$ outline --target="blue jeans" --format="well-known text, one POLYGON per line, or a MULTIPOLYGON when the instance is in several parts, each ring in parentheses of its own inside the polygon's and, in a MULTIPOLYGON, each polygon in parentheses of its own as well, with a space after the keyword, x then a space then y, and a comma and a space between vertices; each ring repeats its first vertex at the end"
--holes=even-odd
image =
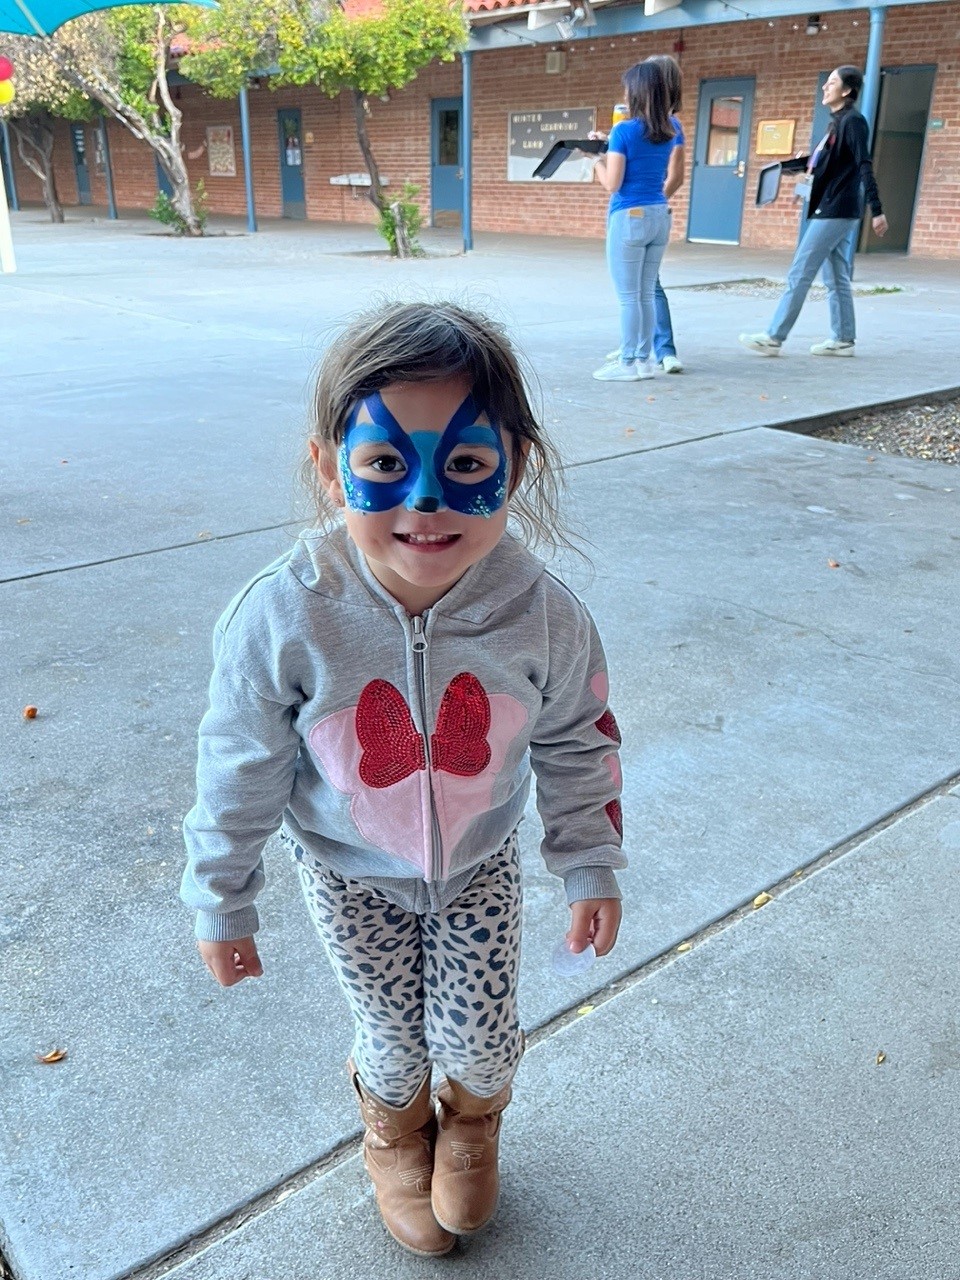
POLYGON ((658 275, 655 288, 655 331, 653 344, 654 354, 657 361, 661 363, 665 356, 676 356, 676 349, 672 326, 672 320, 668 301, 658 275))
POLYGON ((828 291, 832 336, 836 340, 854 342, 856 336, 855 319, 849 262, 846 255, 847 241, 852 229, 859 223, 856 219, 811 218, 793 259, 787 280, 787 288, 779 303, 769 330, 769 336, 782 342, 787 337, 799 314, 818 269, 822 268, 823 281, 828 291))
POLYGON ((655 291, 660 266, 669 237, 670 223, 668 206, 664 204, 617 210, 609 216, 607 228, 607 262, 620 306, 620 359, 626 361, 636 358, 647 359, 651 353, 656 325, 655 291))

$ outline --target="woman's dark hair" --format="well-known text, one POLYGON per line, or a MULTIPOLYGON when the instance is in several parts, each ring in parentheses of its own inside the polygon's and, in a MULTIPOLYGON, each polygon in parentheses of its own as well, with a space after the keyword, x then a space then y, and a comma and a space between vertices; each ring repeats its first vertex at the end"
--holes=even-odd
POLYGON ((622 83, 626 93, 631 117, 640 119, 646 124, 649 140, 654 143, 663 143, 673 139, 676 131, 670 119, 671 109, 671 98, 666 77, 659 61, 650 60, 633 65, 623 74, 622 83))
POLYGON ((850 65, 837 67, 836 72, 844 89, 849 91, 846 96, 849 104, 854 105, 858 101, 863 85, 863 74, 857 67, 850 65))
POLYGON ((670 114, 676 114, 682 109, 682 70, 677 60, 669 54, 651 55, 646 61, 658 65, 663 73, 670 102, 670 114))

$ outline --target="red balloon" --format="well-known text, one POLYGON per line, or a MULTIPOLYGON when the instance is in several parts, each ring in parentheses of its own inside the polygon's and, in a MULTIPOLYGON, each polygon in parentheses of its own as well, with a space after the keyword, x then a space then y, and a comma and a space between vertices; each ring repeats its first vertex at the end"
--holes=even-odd
POLYGON ((0 81, 9 79, 13 76, 14 68, 10 60, 4 56, 0 56, 0 81))

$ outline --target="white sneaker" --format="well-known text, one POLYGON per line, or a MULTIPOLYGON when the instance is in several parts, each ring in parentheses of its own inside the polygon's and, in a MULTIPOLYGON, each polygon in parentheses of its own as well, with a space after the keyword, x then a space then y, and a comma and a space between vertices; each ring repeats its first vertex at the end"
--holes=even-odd
POLYGON ((810 354, 821 356, 851 357, 855 355, 855 342, 837 340, 830 338, 810 347, 810 354))
POLYGON ((682 372, 684 367, 681 360, 675 355, 668 355, 663 358, 661 364, 664 372, 668 374, 678 374, 682 372))
POLYGON ((640 373, 636 361, 622 362, 617 358, 608 362, 593 372, 593 379, 601 381, 635 381, 646 375, 640 373))
POLYGON ((638 377, 644 380, 656 377, 657 365, 652 358, 645 361, 637 360, 638 377))
POLYGON ((765 332, 754 334, 739 334, 739 341, 742 345, 759 354, 766 356, 776 356, 780 354, 781 342, 773 338, 765 332))
POLYGON ((607 353, 604 358, 607 361, 618 361, 620 357, 620 349, 618 348, 607 353))

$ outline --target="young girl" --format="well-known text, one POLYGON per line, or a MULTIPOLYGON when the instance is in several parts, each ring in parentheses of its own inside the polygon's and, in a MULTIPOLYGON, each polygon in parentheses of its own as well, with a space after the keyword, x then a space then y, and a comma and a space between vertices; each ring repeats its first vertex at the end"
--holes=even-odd
POLYGON ((655 376, 650 359, 656 324, 655 296, 659 270, 670 234, 670 214, 665 188, 671 152, 684 138, 671 114, 674 97, 662 62, 657 58, 630 67, 622 76, 631 118, 617 123, 610 133, 608 151, 596 160, 594 172, 610 197, 607 224, 607 261, 620 306, 620 348, 592 376, 601 381, 632 381, 655 376))
POLYGON ((254 901, 264 882, 261 849, 278 828, 297 860, 306 902, 354 1018, 355 1036, 349 1071, 365 1125, 364 1158, 387 1230, 402 1246, 420 1255, 440 1255, 492 1217, 498 1194, 497 1151, 500 1120, 524 1046, 515 1004, 520 950, 521 888, 516 831, 535 770, 546 866, 563 879, 570 908, 569 949, 610 952, 621 920, 615 869, 622 867, 617 727, 608 707, 604 656, 587 609, 506 529, 510 511, 528 536, 555 532, 555 489, 550 450, 531 409, 514 353, 489 321, 451 305, 397 304, 359 319, 330 347, 319 371, 308 467, 319 502, 320 524, 242 590, 216 625, 210 705, 200 727, 197 803, 184 822, 188 856, 181 897, 197 914, 198 950, 221 986, 261 975, 254 901), (436 1116, 430 1093, 431 1062, 445 1075, 436 1116))

